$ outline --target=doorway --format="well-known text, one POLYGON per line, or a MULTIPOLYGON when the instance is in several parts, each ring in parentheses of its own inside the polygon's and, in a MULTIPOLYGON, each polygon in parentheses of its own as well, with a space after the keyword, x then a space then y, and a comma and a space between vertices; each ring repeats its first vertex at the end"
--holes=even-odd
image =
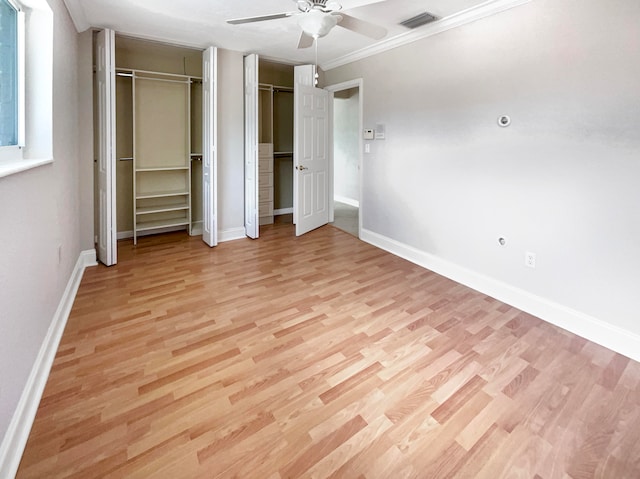
POLYGON ((211 246, 217 244, 215 176, 216 172, 215 134, 217 116, 215 108, 217 51, 212 47, 202 51, 114 35, 114 31, 106 29, 96 34, 95 45, 97 72, 95 99, 98 109, 95 123, 98 157, 96 203, 98 259, 107 266, 117 264, 117 239, 132 238, 135 245, 139 236, 183 230, 192 235, 201 235, 204 242, 211 246))
POLYGON ((332 111, 332 130, 333 196, 333 212, 331 224, 359 238, 361 227, 361 213, 360 209, 362 144, 361 136, 362 128, 362 80, 354 80, 326 88, 333 92, 332 111))

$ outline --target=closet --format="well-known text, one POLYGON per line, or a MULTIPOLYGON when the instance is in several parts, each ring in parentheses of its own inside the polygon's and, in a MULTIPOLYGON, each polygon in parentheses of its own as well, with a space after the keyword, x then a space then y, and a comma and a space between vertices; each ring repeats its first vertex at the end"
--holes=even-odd
POLYGON ((189 49, 116 36, 116 143, 117 227, 119 239, 133 237, 134 245, 140 235, 183 230, 192 235, 202 233, 202 86, 201 79, 202 51, 189 49))
POLYGON ((259 220, 261 225, 273 223, 275 215, 293 213, 293 96, 294 70, 293 66, 261 60, 259 64, 258 136, 259 146, 259 175, 258 179, 259 197, 259 220))

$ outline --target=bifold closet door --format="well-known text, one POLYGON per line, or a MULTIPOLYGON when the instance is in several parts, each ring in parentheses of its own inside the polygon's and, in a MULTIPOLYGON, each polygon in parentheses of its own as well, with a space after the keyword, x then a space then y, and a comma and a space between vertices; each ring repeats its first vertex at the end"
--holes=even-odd
POLYGON ((245 115, 245 230, 248 237, 256 240, 259 236, 259 227, 258 164, 258 63, 258 55, 252 54, 244 57, 245 115))
POLYGON ((202 205, 203 227, 202 240, 211 247, 216 246, 218 241, 217 202, 217 69, 217 48, 209 47, 203 53, 202 104, 202 195, 203 201, 202 205))
POLYGON ((108 267, 117 263, 116 194, 115 147, 115 34, 113 30, 105 29, 97 34, 96 39, 95 52, 97 68, 96 77, 98 100, 97 108, 98 112, 98 195, 98 234, 97 255, 99 260, 108 267))

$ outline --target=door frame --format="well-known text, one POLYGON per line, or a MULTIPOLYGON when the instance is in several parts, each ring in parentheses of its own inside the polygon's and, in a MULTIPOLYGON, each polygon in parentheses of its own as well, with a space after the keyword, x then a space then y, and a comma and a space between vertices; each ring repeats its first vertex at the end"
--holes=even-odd
MULTIPOLYGON (((359 151, 358 160, 358 200, 359 204, 358 219, 358 237, 361 237, 363 216, 362 187, 363 172, 364 164, 363 159, 364 143, 363 134, 364 128, 363 124, 364 120, 363 113, 364 93, 363 78, 358 78, 327 86, 323 88, 332 93, 358 88, 359 94, 358 98, 359 102, 359 122, 358 129, 359 133, 358 138, 359 151)), ((334 199, 334 176, 335 172, 334 167, 334 123, 333 118, 335 97, 330 101, 329 110, 329 169, 329 222, 333 222, 335 210, 334 199)))

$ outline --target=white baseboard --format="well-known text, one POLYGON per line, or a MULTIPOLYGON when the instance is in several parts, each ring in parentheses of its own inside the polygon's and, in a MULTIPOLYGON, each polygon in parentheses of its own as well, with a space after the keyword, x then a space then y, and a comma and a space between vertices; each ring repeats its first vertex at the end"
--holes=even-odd
POLYGON ((355 199, 349 198, 343 196, 337 195, 334 196, 334 201, 340 202, 354 207, 359 208, 359 201, 355 199))
POLYGON ((63 294, 40 349, 29 377, 0 448, 0 478, 14 478, 18 468, 50 371, 79 286, 86 267, 97 265, 95 249, 81 252, 63 294))
POLYGON ((274 216, 288 214, 293 214, 293 207, 290 207, 288 208, 275 209, 274 211, 274 216))
MULTIPOLYGON (((137 236, 139 237, 165 233, 180 231, 188 230, 188 226, 173 226, 171 227, 159 228, 152 230, 147 230, 138 232, 137 236)), ((117 240, 128 239, 133 238, 134 235, 132 230, 128 231, 122 231, 117 233, 117 240)))
POLYGON ((224 230, 218 232, 218 242, 225 242, 239 239, 246 238, 246 232, 244 227, 239 227, 241 228, 236 228, 224 230))
POLYGON ((577 335, 615 351, 636 361, 640 361, 640 336, 634 333, 563 305, 470 270, 435 256, 366 229, 362 229, 360 239, 425 268, 490 296, 577 335))

